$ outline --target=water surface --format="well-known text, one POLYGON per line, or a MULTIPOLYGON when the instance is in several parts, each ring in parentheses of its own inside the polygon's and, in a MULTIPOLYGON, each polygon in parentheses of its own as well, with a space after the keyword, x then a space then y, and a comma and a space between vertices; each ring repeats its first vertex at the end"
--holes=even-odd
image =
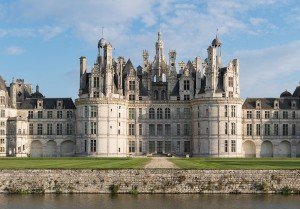
POLYGON ((139 195, 135 196, 131 195, 119 195, 112 197, 110 195, 90 194, 75 194, 71 195, 0 195, 0 208, 3 209, 59 209, 100 209, 110 208, 117 209, 133 209, 137 208, 148 209, 191 209, 195 208, 200 209, 218 209, 216 208, 226 209, 300 209, 300 195, 291 195, 287 196, 281 195, 231 195, 194 195, 196 194, 189 195, 183 194, 165 195, 161 194, 151 195, 139 195))

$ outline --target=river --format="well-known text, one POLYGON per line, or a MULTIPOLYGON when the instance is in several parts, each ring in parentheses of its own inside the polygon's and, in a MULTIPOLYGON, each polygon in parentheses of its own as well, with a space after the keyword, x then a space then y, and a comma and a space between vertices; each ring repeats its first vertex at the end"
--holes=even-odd
POLYGON ((179 194, 165 195, 161 194, 149 195, 139 194, 141 195, 118 195, 114 196, 94 194, 80 194, 66 195, 62 194, 58 195, 6 195, 2 194, 0 197, 0 208, 3 209, 66 209, 104 209, 108 208, 117 209, 133 209, 137 208, 146 209, 191 209, 195 208, 200 209, 252 209, 300 209, 300 195, 291 195, 287 196, 281 195, 236 195, 232 194, 228 195, 208 195, 204 194, 194 195, 179 194))

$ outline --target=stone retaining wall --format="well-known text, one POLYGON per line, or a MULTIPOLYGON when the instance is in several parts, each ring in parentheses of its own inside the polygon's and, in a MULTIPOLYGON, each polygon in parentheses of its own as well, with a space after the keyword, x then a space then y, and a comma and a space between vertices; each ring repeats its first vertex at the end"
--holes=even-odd
POLYGON ((140 193, 300 193, 300 170, 189 170, 167 169, 146 169, 144 170, 0 170, 0 193, 131 193, 135 194, 140 193))

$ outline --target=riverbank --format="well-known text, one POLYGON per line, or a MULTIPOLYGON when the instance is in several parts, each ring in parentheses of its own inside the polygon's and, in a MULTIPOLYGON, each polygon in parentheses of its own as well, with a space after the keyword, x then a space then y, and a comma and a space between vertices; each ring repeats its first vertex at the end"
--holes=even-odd
POLYGON ((0 170, 0 193, 16 193, 20 194, 35 193, 127 193, 135 194, 142 193, 163 193, 167 194, 176 193, 220 193, 224 194, 235 193, 285 193, 283 194, 295 193, 300 194, 300 170, 193 170, 171 169, 134 169, 112 170, 65 170, 56 169, 52 170, 44 170, 0 170))

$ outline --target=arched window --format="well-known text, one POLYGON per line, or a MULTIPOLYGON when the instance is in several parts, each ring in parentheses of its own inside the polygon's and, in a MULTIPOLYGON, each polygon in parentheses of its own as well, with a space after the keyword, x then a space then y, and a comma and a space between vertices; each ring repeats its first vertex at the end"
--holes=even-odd
POLYGON ((149 111, 149 119, 155 119, 155 112, 154 108, 150 108, 149 111))
POLYGON ((166 100, 166 91, 164 89, 161 93, 161 100, 166 100))
POLYGON ((158 91, 156 90, 154 90, 154 100, 158 100, 158 91))
POLYGON ((165 110, 165 119, 170 119, 170 110, 171 109, 167 108, 165 110))
POLYGON ((161 108, 158 108, 157 111, 157 119, 163 119, 163 112, 161 108))

